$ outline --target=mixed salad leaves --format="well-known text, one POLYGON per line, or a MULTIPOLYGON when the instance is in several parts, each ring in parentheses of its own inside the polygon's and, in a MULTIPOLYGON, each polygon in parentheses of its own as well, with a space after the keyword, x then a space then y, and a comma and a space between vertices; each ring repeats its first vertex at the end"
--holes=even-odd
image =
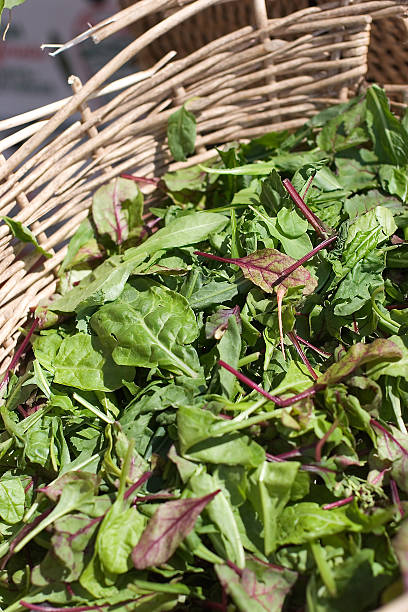
MULTIPOLYGON (((329 612, 373 610, 408 588, 408 298, 408 114, 400 120, 391 113, 384 91, 373 85, 363 97, 322 111, 294 133, 268 133, 250 142, 219 148, 219 157, 208 164, 170 173, 158 180, 129 176, 115 180, 95 192, 91 211, 72 239, 60 271, 59 296, 35 311, 25 338, 2 380, 0 451, 0 608, 5 612, 62 610, 76 612, 88 610, 143 611, 183 610, 329 612), (144 198, 139 187, 144 181, 156 183, 155 200, 144 198)), ((171 148, 179 157, 190 153, 194 120, 185 111, 170 123, 171 148)), ((15 235, 24 240, 24 228, 13 227, 15 235)))

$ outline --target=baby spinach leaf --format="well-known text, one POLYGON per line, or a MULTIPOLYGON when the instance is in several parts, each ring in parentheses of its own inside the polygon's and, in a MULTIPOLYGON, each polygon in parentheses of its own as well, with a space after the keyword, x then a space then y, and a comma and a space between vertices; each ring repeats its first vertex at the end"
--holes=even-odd
POLYGON ((63 385, 85 390, 112 391, 122 386, 124 381, 133 381, 135 369, 126 364, 118 365, 114 362, 110 354, 97 338, 84 333, 80 333, 63 340, 53 363, 54 373, 54 382, 63 385))
POLYGON ((25 507, 25 495, 24 488, 19 477, 12 478, 2 478, 0 481, 0 516, 6 523, 13 524, 17 523, 23 518, 25 507))
POLYGON ((99 339, 111 348, 113 360, 119 365, 144 367, 149 368, 157 366, 194 377, 198 377, 199 365, 195 350, 189 345, 199 335, 194 314, 184 297, 161 286, 150 286, 146 283, 141 284, 142 291, 137 291, 137 282, 132 288, 129 284, 129 289, 122 297, 119 302, 104 306, 91 317, 91 327, 98 335, 99 339))
POLYGON ((186 161, 188 155, 194 152, 196 135, 196 120, 194 114, 187 110, 185 104, 171 115, 168 120, 167 134, 169 147, 173 156, 176 161, 186 161))

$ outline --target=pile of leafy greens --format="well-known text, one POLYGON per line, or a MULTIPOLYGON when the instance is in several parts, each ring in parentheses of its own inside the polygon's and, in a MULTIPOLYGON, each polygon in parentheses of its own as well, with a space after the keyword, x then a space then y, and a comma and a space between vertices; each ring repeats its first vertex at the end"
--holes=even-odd
MULTIPOLYGON (((118 178, 95 193, 89 216, 73 236, 60 271, 59 293, 49 305, 39 309, 2 382, 0 450, 0 601, 3 612, 112 610, 119 611, 209 610, 338 612, 372 610, 399 595, 408 584, 408 409, 408 114, 401 121, 391 113, 384 91, 373 85, 364 97, 323 111, 294 133, 268 133, 250 142, 223 147, 210 163, 169 173, 156 182, 155 200, 144 200, 137 177, 118 178)), ((184 108, 169 129, 170 146, 180 158, 190 151, 196 125, 184 108)), ((23 238, 28 234, 16 225, 13 232, 23 238)))

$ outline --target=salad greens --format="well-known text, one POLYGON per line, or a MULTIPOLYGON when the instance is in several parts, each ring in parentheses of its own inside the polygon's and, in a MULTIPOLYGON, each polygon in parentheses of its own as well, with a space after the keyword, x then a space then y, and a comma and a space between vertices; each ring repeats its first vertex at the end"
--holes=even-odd
MULTIPOLYGON (((158 611, 175 610, 354 612, 372 610, 401 594, 408 583, 408 428, 408 207, 408 121, 392 115, 384 91, 373 85, 365 96, 323 111, 294 133, 268 133, 245 144, 230 143, 209 165, 183 169, 154 180, 126 175, 97 190, 89 215, 71 239, 60 273, 59 295, 36 311, 25 338, 1 382, 0 481, 0 605, 3 612, 66 610, 158 611), (153 200, 145 199, 139 186, 143 181, 157 185, 153 200)), ((170 148, 179 160, 191 152, 195 134, 195 117, 183 108, 169 123, 170 148)))

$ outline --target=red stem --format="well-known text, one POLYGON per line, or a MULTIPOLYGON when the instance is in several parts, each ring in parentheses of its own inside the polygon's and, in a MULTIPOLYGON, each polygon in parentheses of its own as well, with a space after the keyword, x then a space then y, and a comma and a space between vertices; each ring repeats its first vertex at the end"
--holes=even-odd
POLYGON ((404 302, 406 303, 396 304, 395 304, 387 306, 386 307, 387 310, 391 310, 395 309, 398 310, 407 309, 408 307, 408 302, 404 302))
POLYGON ((208 253, 198 251, 194 251, 194 254, 197 255, 211 259, 217 261, 224 263, 236 264, 236 259, 234 258, 225 258, 208 253))
POLYGON ((124 494, 123 500, 127 499, 139 488, 151 477, 152 473, 153 472, 149 471, 145 473, 137 480, 137 481, 128 488, 124 494))
POLYGON ((345 505, 353 501, 354 497, 353 495, 343 499, 323 506, 323 510, 328 510, 337 508, 345 505))
POLYGON ((50 508, 45 511, 34 519, 31 523, 25 525, 14 538, 11 542, 8 553, 3 557, 0 567, 1 570, 4 570, 9 560, 14 554, 14 550, 18 543, 33 529, 50 513, 52 509, 50 508))
POLYGON ((310 187, 314 179, 314 175, 310 177, 307 183, 303 196, 304 199, 306 195, 309 190, 310 187))
POLYGON ((120 177, 125 179, 132 180, 137 183, 141 183, 157 185, 159 181, 159 179, 158 178, 154 178, 150 179, 145 177, 136 176, 131 174, 124 173, 120 173, 120 177))
POLYGON ((321 452, 324 445, 328 440, 330 436, 337 427, 338 425, 338 419, 335 419, 334 423, 333 423, 329 429, 319 441, 316 446, 315 453, 315 458, 316 462, 320 462, 321 460, 321 452))
POLYGON ((390 485, 392 496, 393 503, 397 506, 400 513, 401 518, 403 518, 404 514, 405 514, 402 506, 398 491, 398 488, 396 483, 394 479, 390 479, 390 485))
POLYGON ((47 605, 32 604, 21 599, 20 605, 30 610, 38 612, 86 612, 90 610, 100 610, 101 608, 105 608, 110 604, 102 604, 90 606, 61 607, 55 607, 47 605))
POLYGON ((239 380, 253 389, 280 407, 287 407, 305 398, 315 395, 317 391, 323 389, 324 385, 316 385, 292 397, 285 400, 270 394, 250 379, 222 360, 218 360, 218 364, 236 376, 238 380, 239 380))
POLYGON ((311 211, 304 201, 300 195, 296 190, 292 184, 289 179, 284 179, 283 184, 286 189, 291 197, 295 204, 299 209, 318 234, 323 238, 327 238, 327 232, 324 230, 323 225, 319 218, 311 211))
POLYGON ((319 354, 324 357, 331 357, 331 354, 315 346, 308 341, 302 338, 297 334, 295 334, 298 341, 313 350, 319 354))
POLYGON ((20 358, 23 353, 29 342, 31 337, 39 324, 39 319, 35 318, 27 334, 27 335, 18 349, 15 354, 7 369, 3 379, 0 384, 0 391, 7 382, 9 378, 10 372, 15 368, 18 363, 20 358))
POLYGON ((288 332, 288 335, 300 357, 303 362, 307 368, 314 380, 317 380, 318 376, 314 370, 305 354, 300 346, 295 333, 292 332, 288 332))

